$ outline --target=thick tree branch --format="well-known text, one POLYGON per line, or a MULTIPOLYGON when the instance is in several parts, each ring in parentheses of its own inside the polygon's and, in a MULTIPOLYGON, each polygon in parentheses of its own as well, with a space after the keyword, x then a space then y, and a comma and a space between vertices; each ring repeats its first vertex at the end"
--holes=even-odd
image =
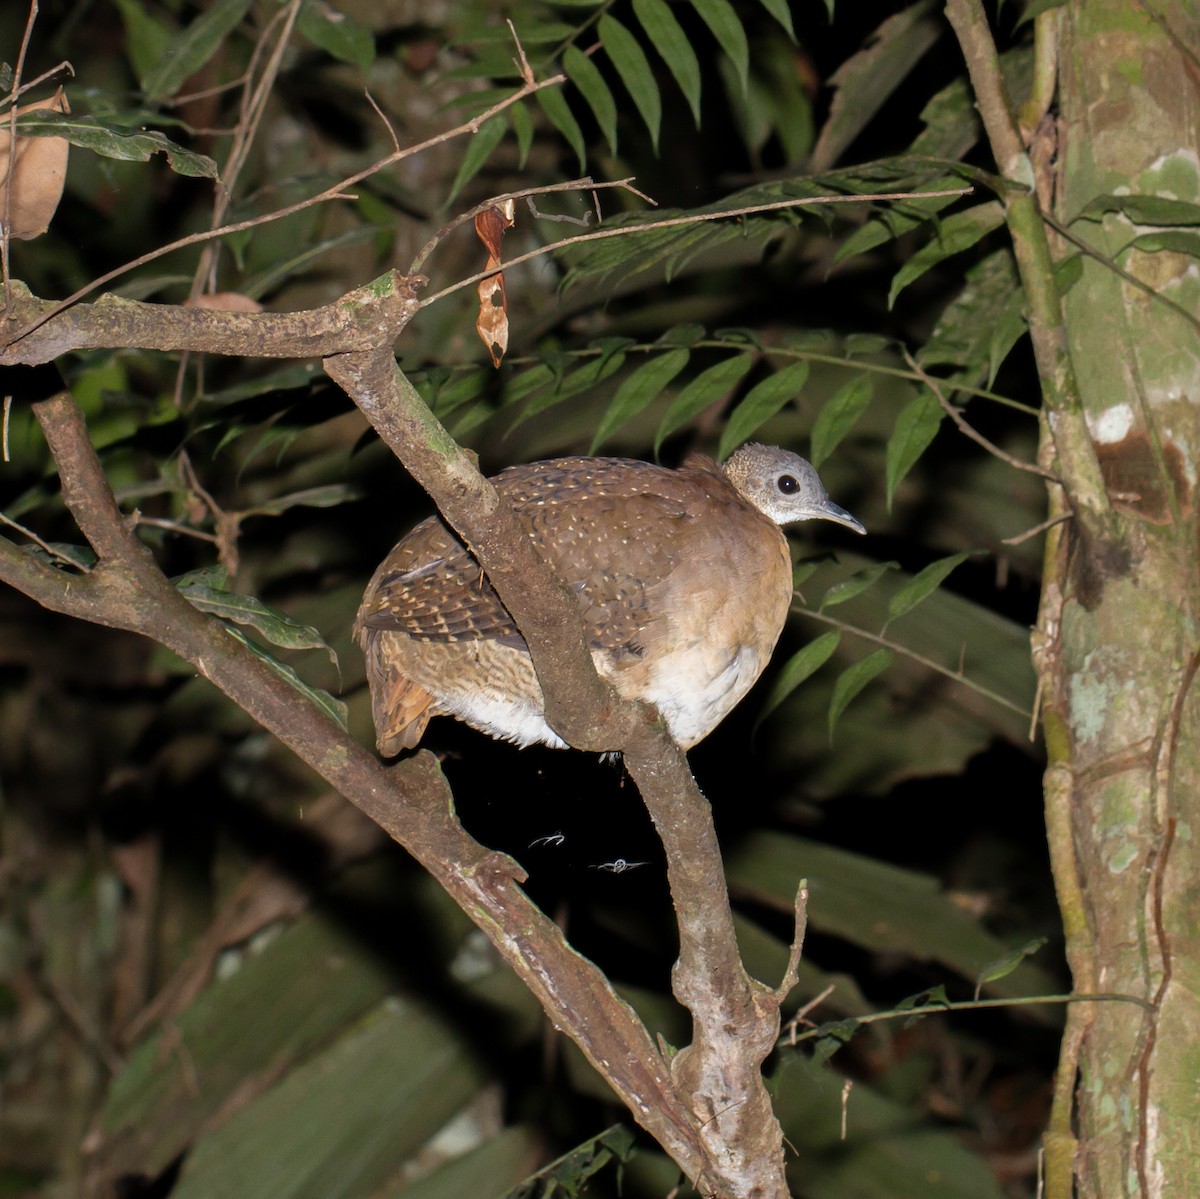
POLYGON ((238 313, 133 301, 107 295, 93 304, 79 304, 57 313, 58 303, 34 298, 23 284, 13 281, 13 304, 7 320, 0 324, 0 345, 11 336, 14 340, 0 350, 0 365, 39 365, 76 349, 131 347, 164 351, 193 351, 252 357, 300 359, 391 343, 418 309, 416 296, 424 278, 391 272, 323 307, 294 313, 238 313))
POLYGON ((682 751, 645 706, 621 701, 596 673, 586 646, 576 602, 537 552, 511 510, 439 424, 395 363, 389 349, 340 356, 325 361, 326 372, 347 391, 413 476, 433 496, 447 522, 466 540, 525 636, 545 698, 548 722, 570 745, 593 750, 620 749, 663 842, 680 938, 680 955, 673 973, 673 990, 693 1016, 694 1042, 673 1058, 672 1072, 722 1172, 708 1177, 709 1186, 741 1194, 784 1195, 781 1137, 759 1069, 778 1036, 781 997, 747 976, 738 953, 721 856, 708 803, 698 789, 682 751))
POLYGON ((569 946, 558 927, 530 902, 519 886, 524 874, 517 863, 471 840, 454 816, 452 797, 432 755, 421 754, 388 769, 226 632, 225 626, 191 606, 163 575, 116 504, 88 438, 81 413, 68 396, 60 395, 34 407, 59 468, 65 502, 101 559, 97 568, 81 577, 45 565, 0 540, 0 578, 49 609, 146 635, 179 654, 392 836, 432 874, 485 933, 541 1003, 554 1023, 577 1042, 593 1065, 617 1090, 638 1122, 665 1147, 691 1177, 720 1175, 646 1030, 601 972, 569 946))

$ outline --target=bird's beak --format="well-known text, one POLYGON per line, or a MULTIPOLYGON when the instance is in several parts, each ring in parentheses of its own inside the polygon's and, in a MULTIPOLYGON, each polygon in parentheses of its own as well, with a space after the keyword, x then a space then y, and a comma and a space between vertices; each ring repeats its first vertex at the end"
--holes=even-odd
POLYGON ((826 519, 840 524, 852 529, 860 534, 865 534, 866 530, 862 523, 844 509, 830 501, 826 501, 814 515, 818 518, 826 519))

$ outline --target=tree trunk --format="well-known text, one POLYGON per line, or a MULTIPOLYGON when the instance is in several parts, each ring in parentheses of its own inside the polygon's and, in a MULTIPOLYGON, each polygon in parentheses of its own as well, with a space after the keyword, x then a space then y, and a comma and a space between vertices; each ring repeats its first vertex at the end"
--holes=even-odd
MULTIPOLYGON (((1081 1197, 1200 1196, 1200 888, 1196 857, 1200 843, 1200 589, 1196 492, 1200 453, 1200 270, 1194 257, 1170 247, 1183 245, 1179 224, 1164 209, 1139 210, 1117 199, 1100 219, 1077 219, 1098 198, 1132 194, 1200 202, 1200 79, 1187 4, 1142 3, 1138 0, 1073 0, 1059 11, 1059 221, 1126 272, 1084 256, 1082 272, 1064 299, 1067 340, 1089 429, 1116 515, 1104 537, 1088 538, 1080 520, 1057 525, 1048 543, 1037 647, 1048 753, 1047 818, 1076 991, 1122 993, 1145 1002, 1079 1002, 1071 1008, 1047 1157, 1048 1197, 1069 1195, 1073 1168, 1081 1197), (1169 225, 1162 249, 1128 248, 1135 237, 1169 225), (1074 1125, 1069 1106, 1079 1068, 1074 1125)), ((1075 246, 1060 240, 1059 259, 1075 254, 1075 246)))

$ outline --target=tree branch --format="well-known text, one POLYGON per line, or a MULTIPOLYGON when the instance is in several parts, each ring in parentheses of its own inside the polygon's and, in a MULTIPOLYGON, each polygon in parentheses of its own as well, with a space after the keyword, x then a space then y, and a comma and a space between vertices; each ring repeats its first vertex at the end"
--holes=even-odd
POLYGON ((325 372, 345 389, 417 481, 433 496, 443 516, 471 548, 526 639, 545 698, 548 723, 573 747, 595 750, 620 749, 663 843, 680 938, 680 954, 672 975, 674 995, 692 1012, 694 1042, 674 1056, 671 1072, 719 1171, 706 1174, 707 1185, 720 1193, 785 1196, 782 1139, 761 1075, 761 1065, 778 1036, 781 997, 748 977, 738 953, 721 856, 708 803, 696 785, 685 756, 651 708, 621 700, 594 670, 575 600, 533 546, 508 505, 439 424, 385 349, 327 358, 325 372))
POLYGON ((519 864, 474 842, 454 817, 452 797, 433 756, 423 753, 388 769, 233 638, 222 624, 193 608, 166 579, 116 503, 88 439, 82 414, 66 393, 35 405, 35 412, 58 465, 65 502, 101 559, 95 569, 83 577, 46 566, 0 539, 0 578, 51 610, 147 635, 180 655, 371 818, 427 868, 486 935, 538 999, 556 1026, 567 1032, 628 1105, 634 1117, 692 1177, 719 1177, 719 1169, 702 1143, 693 1118, 681 1102, 665 1064, 639 1020, 596 967, 573 950, 557 927, 529 900, 519 886, 524 876, 519 864))

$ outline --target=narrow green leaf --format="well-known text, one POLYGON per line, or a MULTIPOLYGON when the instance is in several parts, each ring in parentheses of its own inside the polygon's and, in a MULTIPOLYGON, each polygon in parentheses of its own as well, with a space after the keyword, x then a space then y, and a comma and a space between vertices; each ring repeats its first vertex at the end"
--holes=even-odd
POLYGON ((593 455, 600 445, 615 432, 654 401, 687 364, 690 356, 688 349, 678 348, 651 358, 635 370, 622 382, 600 422, 588 452, 593 455))
POLYGON ((899 564, 893 561, 873 565, 856 572, 849 578, 836 583, 827 590, 819 605, 819 610, 823 612, 826 608, 838 605, 856 597, 874 584, 883 574, 898 568, 899 564))
POLYGON ((197 609, 224 620, 251 627, 273 644, 286 649, 323 649, 329 656, 336 665, 336 657, 317 629, 300 623, 253 596, 231 592, 199 582, 176 585, 179 592, 197 609))
POLYGON ((1054 270, 1055 283, 1060 295, 1065 297, 1070 290, 1081 280, 1083 272, 1083 255, 1079 253, 1072 253, 1055 265, 1054 270))
POLYGON ((508 119, 506 114, 502 113, 491 118, 480 127, 468 144, 446 202, 452 202, 461 189, 482 167, 492 152, 503 138, 508 127, 508 119))
POLYGON ((749 48, 745 32, 735 10, 727 0, 691 0, 694 7, 734 65, 743 90, 747 87, 749 63, 749 48))
POLYGON ((633 0, 633 9, 649 40, 666 64, 688 103, 691 109, 695 125, 699 129, 701 110, 701 74, 697 58, 683 29, 664 0, 633 0))
POLYGON ((346 13, 339 10, 325 0, 305 0, 297 20, 297 28, 301 35, 337 60, 357 66, 361 72, 366 72, 375 60, 375 41, 372 32, 346 13))
POLYGON ((886 494, 889 511, 896 488, 932 441, 938 431, 943 415, 941 405, 932 393, 925 391, 907 405, 898 416, 893 432, 887 443, 886 466, 886 494))
POLYGON ((722 433, 717 456, 721 461, 745 441, 764 423, 801 392, 807 380, 810 368, 807 362, 791 363, 755 385, 733 410, 722 433))
POLYGON ((865 411, 871 400, 874 386, 872 375, 855 375, 826 402, 814 423, 811 433, 810 455, 813 465, 819 467, 849 432, 865 411))
POLYGON ((148 98, 155 99, 174 95, 185 81, 209 61, 244 17, 250 6, 251 0, 215 0, 194 22, 172 38, 163 56, 144 81, 143 89, 148 98))
POLYGON ((866 685, 889 666, 893 657, 892 650, 881 648, 865 658, 855 663, 841 674, 835 684, 829 711, 829 735, 831 743, 837 721, 848 706, 866 685))
POLYGON ((1007 303, 990 331, 988 338, 988 368, 987 385, 990 389, 994 384, 1000 368, 1015 345, 1028 330, 1025 293, 1019 288, 1012 292, 1007 303))
POLYGON ((577 88, 590 107, 601 131, 613 152, 617 152, 617 109, 612 93, 595 64, 576 47, 572 45, 563 54, 563 65, 566 75, 577 88))
POLYGON ((914 608, 935 591, 956 567, 972 555, 968 552, 960 552, 933 562, 918 573, 890 599, 885 627, 914 608))
POLYGON ((1120 212, 1134 224, 1165 226, 1191 226, 1200 225, 1200 204, 1152 194, 1117 195, 1101 195, 1092 200, 1080 213, 1078 219, 1097 220, 1109 212, 1120 212))
POLYGON ((255 515, 266 516, 279 515, 295 507, 329 508, 364 498, 366 493, 360 485, 351 483, 330 483, 289 493, 241 511, 243 516, 255 515))
POLYGON ((976 979, 975 996, 977 1000, 983 987, 987 984, 1004 978, 1011 974, 1028 958, 1033 956, 1048 943, 1047 937, 1037 937, 984 967, 976 979))
POLYGON ((784 29, 792 41, 796 41, 788 0, 759 0, 768 12, 784 29))
POLYGON ((518 170, 524 170, 532 146, 534 135, 533 121, 528 109, 523 102, 517 102, 508 110, 518 147, 518 170))
POLYGON ((1000 227, 1004 222, 1004 207, 996 200, 972 207, 964 212, 954 214, 940 222, 936 236, 911 257, 894 277, 888 296, 888 305, 890 309, 900 291, 942 261, 971 247, 989 233, 1000 227))
POLYGON ((218 178, 218 167, 210 157, 184 149, 156 130, 135 130, 98 120, 90 116, 51 112, 34 112, 18 117, 18 130, 22 135, 60 137, 71 143, 106 157, 129 161, 147 161, 156 153, 164 153, 173 172, 192 177, 218 178))
POLYGON ((296 690, 305 696, 323 711, 344 730, 348 730, 348 710, 346 704, 332 696, 328 692, 305 683, 291 667, 279 661, 254 642, 249 639, 237 628, 227 624, 225 630, 264 661, 267 665, 296 690))
POLYGON ((537 101, 545 114, 576 154, 581 172, 586 169, 586 146, 582 131, 561 91, 556 88, 543 88, 536 93, 537 101))
POLYGON ((753 366, 754 358, 748 354, 739 354, 727 358, 704 371, 689 383, 671 403, 661 422, 655 438, 654 453, 658 454, 664 440, 715 402, 728 394, 753 366))
MULTIPOLYGON (((619 345, 611 351, 584 363, 560 381, 556 387, 536 395, 513 422, 510 432, 532 417, 577 395, 590 390, 619 369, 625 359, 625 348, 619 345)), ((619 342, 625 339, 612 339, 619 342)))
POLYGON ((783 667, 769 692, 756 722, 756 727, 796 689, 826 663, 838 647, 841 637, 840 631, 831 630, 818 637, 790 658, 783 667))
POLYGON ((1194 258, 1200 258, 1200 235, 1180 229, 1143 234, 1134 239, 1128 248, 1135 248, 1148 253, 1167 251, 1181 253, 1194 258))
POLYGON ((148 14, 139 0, 115 0, 125 29, 127 47, 130 61, 141 87, 145 91, 145 80, 164 59, 172 38, 172 30, 148 14))
POLYGON ((608 56, 639 111, 650 134, 654 150, 658 152, 661 118, 661 102, 657 85, 647 57, 638 42, 625 26, 605 13, 598 22, 598 33, 608 56))

